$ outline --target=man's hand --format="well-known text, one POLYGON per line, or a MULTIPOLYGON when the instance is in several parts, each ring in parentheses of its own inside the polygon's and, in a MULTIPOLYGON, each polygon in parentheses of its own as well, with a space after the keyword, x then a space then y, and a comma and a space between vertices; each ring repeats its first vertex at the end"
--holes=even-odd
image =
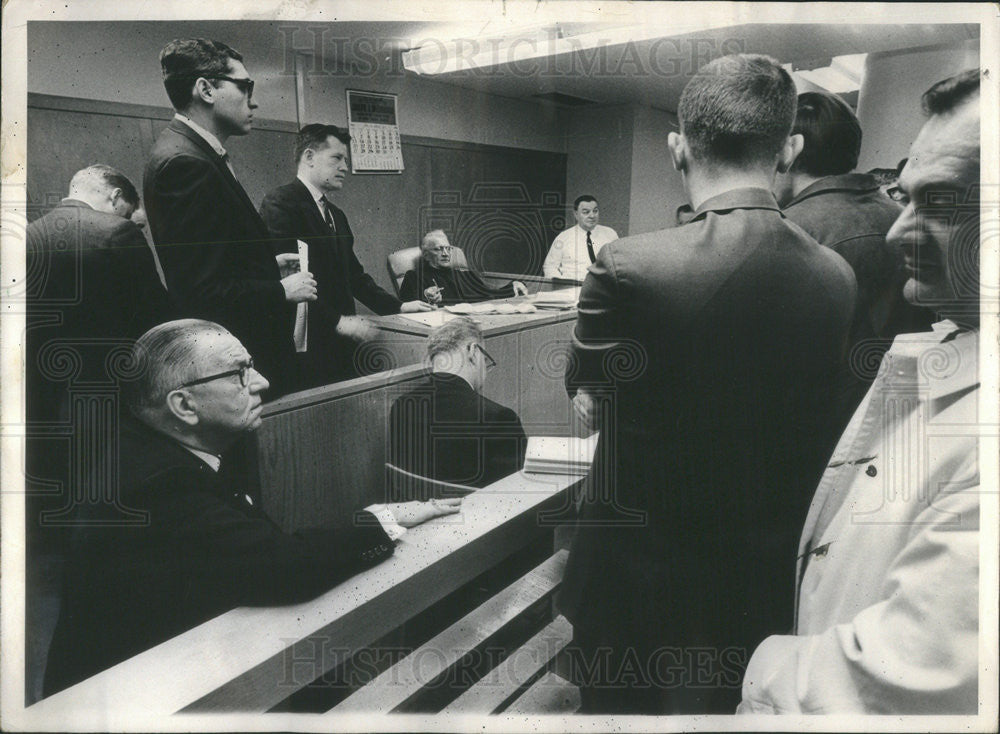
POLYGON ((423 293, 427 302, 433 305, 436 305, 440 303, 442 299, 442 288, 438 286, 431 286, 426 288, 423 293))
POLYGON ((299 271, 299 255, 294 253, 280 253, 275 256, 278 265, 281 278, 285 278, 299 271))
POLYGON ((389 503, 387 507, 399 525, 406 528, 413 527, 436 517, 459 513, 462 498, 448 498, 446 499, 433 499, 428 502, 422 502, 414 501, 402 503, 389 503))
POLYGON ((296 272, 281 279, 281 284, 285 292, 285 300, 296 303, 316 300, 317 296, 316 282, 313 278, 312 274, 308 272, 296 272))
POLYGON ((414 301, 403 302, 400 311, 402 313, 407 313, 429 311, 433 310, 434 307, 427 303, 421 300, 412 300, 414 301))
POLYGON ((369 321, 363 317, 346 315, 340 318, 336 326, 335 330, 338 335, 349 338, 357 342, 369 342, 375 340, 379 335, 379 330, 369 321))
POLYGON ((516 296, 522 296, 528 294, 528 290, 526 286, 523 282, 514 280, 512 283, 514 294, 516 296))
POLYGON ((581 388, 577 392, 572 401, 575 412, 583 425, 587 430, 592 432, 597 429, 598 425, 597 405, 590 394, 586 390, 581 388))

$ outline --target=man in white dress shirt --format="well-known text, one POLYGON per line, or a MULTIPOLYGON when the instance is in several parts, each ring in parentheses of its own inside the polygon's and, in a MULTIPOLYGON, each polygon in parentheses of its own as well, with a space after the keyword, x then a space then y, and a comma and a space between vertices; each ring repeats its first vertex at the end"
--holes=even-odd
POLYGON ((562 278, 582 281, 586 275, 587 269, 596 259, 596 255, 604 245, 618 239, 618 235, 613 229, 599 224, 599 209, 597 199, 590 194, 578 196, 574 203, 574 216, 576 224, 556 237, 543 264, 543 276, 550 278, 562 278))
POLYGON ((907 196, 906 207, 887 235, 888 245, 902 248, 909 276, 903 294, 911 304, 930 307, 943 318, 930 332, 899 335, 880 366, 880 373, 842 436, 816 492, 800 539, 795 634, 769 636, 754 652, 745 675, 740 713, 976 714, 979 697, 979 435, 978 392, 980 161, 979 72, 973 69, 933 85, 924 96, 924 109, 930 116, 913 145, 898 186, 907 196))

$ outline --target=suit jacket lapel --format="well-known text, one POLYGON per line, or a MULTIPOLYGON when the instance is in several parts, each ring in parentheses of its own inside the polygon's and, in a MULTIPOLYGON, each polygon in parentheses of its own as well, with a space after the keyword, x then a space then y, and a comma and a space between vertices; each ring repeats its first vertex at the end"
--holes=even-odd
MULTIPOLYGON (((253 204, 245 190, 230 170, 228 165, 205 140, 187 125, 177 120, 172 120, 168 126, 168 128, 181 135, 202 151, 207 158, 214 164, 233 191, 243 202, 249 211, 253 212, 254 219, 259 220, 259 214, 253 204)), ((266 230, 261 221, 261 230, 266 230)))

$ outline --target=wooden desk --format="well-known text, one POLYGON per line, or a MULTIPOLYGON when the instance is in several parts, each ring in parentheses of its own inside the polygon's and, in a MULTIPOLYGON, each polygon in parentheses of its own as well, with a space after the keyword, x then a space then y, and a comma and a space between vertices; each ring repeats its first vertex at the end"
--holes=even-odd
MULTIPOLYGON (((564 311, 540 310, 534 313, 505 315, 495 314, 471 316, 482 329, 486 349, 497 362, 497 367, 488 373, 482 394, 517 411, 528 435, 568 435, 572 410, 563 385, 568 349, 576 320, 576 309, 564 311)), ((384 339, 371 349, 372 355, 384 360, 383 365, 390 368, 419 363, 424 359, 427 337, 434 328, 401 315, 372 317, 373 322, 383 331, 384 339)), ((515 303, 521 299, 508 299, 515 303)))
POLYGON ((26 709, 24 727, 31 730, 56 730, 70 725, 73 729, 116 730, 139 721, 152 726, 158 718, 181 712, 264 712, 470 580, 552 529, 544 524, 544 512, 562 507, 577 477, 530 475, 518 473, 465 497, 461 515, 443 517, 407 531, 390 559, 352 578, 310 602, 284 607, 235 609, 26 709))

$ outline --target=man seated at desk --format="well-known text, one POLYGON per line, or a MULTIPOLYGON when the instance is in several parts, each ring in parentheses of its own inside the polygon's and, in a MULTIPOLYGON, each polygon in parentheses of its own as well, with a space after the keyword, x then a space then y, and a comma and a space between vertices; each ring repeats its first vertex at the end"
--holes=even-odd
POLYGON ((47 696, 150 648, 236 606, 265 606, 299 603, 317 596, 350 576, 389 557, 403 530, 437 516, 459 512, 458 499, 374 505, 337 524, 284 533, 264 514, 224 452, 261 424, 261 394, 269 385, 241 343, 220 325, 190 318, 161 324, 145 333, 136 343, 133 356, 140 377, 130 384, 128 403, 132 415, 122 417, 116 450, 110 458, 119 464, 118 483, 89 488, 91 497, 105 498, 78 505, 66 571, 62 608, 49 652, 44 691, 47 696))
POLYGON ((406 273, 400 288, 400 298, 405 301, 420 299, 433 305, 448 305, 506 298, 527 294, 527 287, 521 281, 514 281, 499 288, 493 288, 487 285, 480 274, 470 269, 455 269, 451 244, 443 230, 433 230, 426 234, 421 243, 421 257, 416 269, 406 273))
POLYGON ((481 395, 486 370, 496 364, 485 349, 480 328, 469 318, 455 318, 432 332, 428 338, 427 357, 431 367, 429 380, 396 400, 390 411, 389 460, 398 467, 418 475, 475 487, 483 487, 522 468, 527 439, 519 418, 514 411, 481 395))

